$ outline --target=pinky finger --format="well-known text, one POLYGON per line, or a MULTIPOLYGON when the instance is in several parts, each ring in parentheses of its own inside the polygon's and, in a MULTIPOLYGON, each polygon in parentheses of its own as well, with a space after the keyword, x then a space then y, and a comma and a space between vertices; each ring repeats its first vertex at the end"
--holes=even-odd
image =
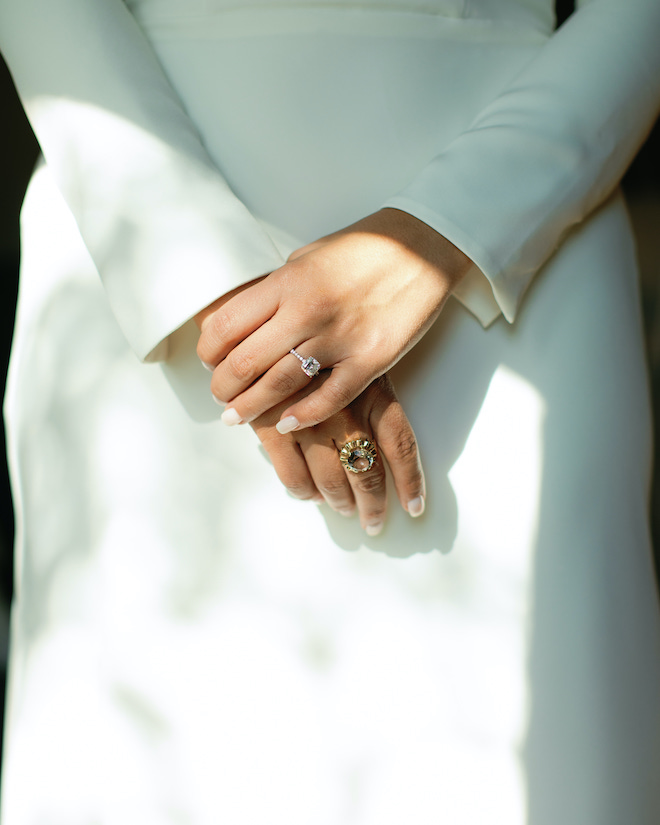
POLYGON ((318 389, 310 393, 307 397, 285 410, 276 426, 277 431, 283 434, 304 429, 318 425, 347 407, 367 386, 371 378, 353 375, 350 369, 344 366, 334 368, 329 376, 318 389))

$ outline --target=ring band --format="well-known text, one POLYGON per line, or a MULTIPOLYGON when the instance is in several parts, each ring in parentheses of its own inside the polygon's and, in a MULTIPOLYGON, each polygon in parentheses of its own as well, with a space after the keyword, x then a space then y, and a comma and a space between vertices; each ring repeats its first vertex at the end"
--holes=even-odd
POLYGON ((312 378, 316 376, 320 370, 320 362, 311 356, 307 357, 301 356, 295 349, 291 349, 290 354, 294 355, 301 363, 301 367, 303 371, 308 377, 312 378))
POLYGON ((339 454, 340 461, 346 470, 355 473, 365 472, 371 469, 376 459, 377 455, 376 445, 372 442, 366 439, 357 439, 348 442, 343 446, 339 454))

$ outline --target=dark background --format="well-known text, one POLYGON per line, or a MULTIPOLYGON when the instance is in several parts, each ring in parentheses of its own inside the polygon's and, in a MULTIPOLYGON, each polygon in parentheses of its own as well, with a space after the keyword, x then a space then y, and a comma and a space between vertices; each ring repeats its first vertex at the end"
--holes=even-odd
MULTIPOLYGON (((646 336, 656 418, 656 471, 652 494, 651 517, 656 549, 660 549, 660 434, 658 426, 660 414, 660 129, 657 126, 628 173, 624 182, 638 244, 646 336)), ((0 386, 4 386, 4 377, 8 359, 14 316, 18 277, 19 253, 18 215, 25 188, 38 154, 38 147, 23 114, 4 63, 0 62, 0 386)), ((12 560, 13 517, 6 464, 0 459, 0 702, 3 698, 8 608, 11 599, 13 570, 12 560)), ((559 0, 557 7, 559 22, 572 11, 572 1, 559 0)))

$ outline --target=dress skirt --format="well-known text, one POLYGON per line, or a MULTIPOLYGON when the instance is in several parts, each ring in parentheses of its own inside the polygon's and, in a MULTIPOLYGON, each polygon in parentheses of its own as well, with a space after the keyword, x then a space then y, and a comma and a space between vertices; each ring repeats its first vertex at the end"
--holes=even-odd
MULTIPOLYGON (((384 533, 367 538, 357 521, 287 496, 250 426, 226 428, 209 392, 209 377, 195 356, 196 330, 190 322, 172 336, 168 361, 142 365, 128 347, 110 311, 97 272, 46 166, 32 181, 23 212, 23 272, 5 412, 18 528, 1 825, 485 825, 656 825, 660 820, 660 622, 647 522, 651 430, 633 246, 625 206, 617 193, 571 233, 538 274, 513 326, 500 317, 486 330, 460 302, 451 298, 430 333, 393 369, 392 378, 418 437, 429 489, 426 514, 412 521, 392 498, 384 533)), ((236 193, 268 230, 283 254, 376 210, 467 125, 541 44, 546 36, 531 26, 448 19, 331 7, 152 16, 146 2, 140 21, 215 161, 236 193)))

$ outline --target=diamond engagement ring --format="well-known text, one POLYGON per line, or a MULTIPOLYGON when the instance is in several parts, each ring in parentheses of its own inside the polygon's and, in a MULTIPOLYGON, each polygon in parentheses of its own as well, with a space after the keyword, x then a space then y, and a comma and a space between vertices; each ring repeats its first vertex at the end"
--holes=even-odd
POLYGON ((312 378, 316 376, 320 369, 320 362, 313 357, 302 357, 295 349, 291 349, 290 354, 294 355, 301 363, 301 367, 303 371, 308 377, 312 378))
POLYGON ((376 459, 377 455, 376 445, 372 442, 366 439, 357 439, 348 442, 343 446, 339 454, 340 461, 346 470, 355 473, 365 472, 371 469, 376 459))

